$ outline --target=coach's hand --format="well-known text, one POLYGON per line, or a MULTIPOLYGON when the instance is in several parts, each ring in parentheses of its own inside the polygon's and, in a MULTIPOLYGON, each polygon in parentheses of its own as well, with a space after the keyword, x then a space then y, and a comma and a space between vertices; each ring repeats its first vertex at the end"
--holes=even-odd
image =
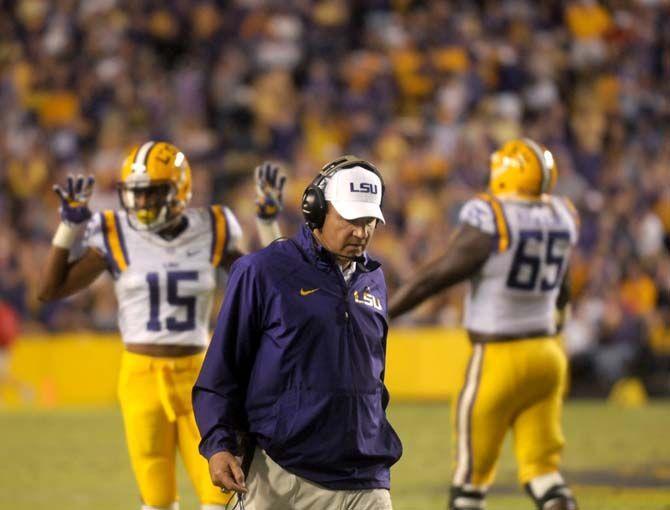
POLYGON ((246 493, 245 478, 241 465, 237 458, 229 452, 225 451, 221 451, 216 453, 209 458, 209 468, 211 480, 214 485, 220 487, 225 491, 234 491, 240 493, 246 493))

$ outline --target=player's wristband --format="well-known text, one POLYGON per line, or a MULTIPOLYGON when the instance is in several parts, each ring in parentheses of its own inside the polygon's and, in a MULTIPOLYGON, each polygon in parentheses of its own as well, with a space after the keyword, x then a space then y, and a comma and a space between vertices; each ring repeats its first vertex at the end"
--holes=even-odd
POLYGON ((74 243, 77 237, 85 225, 71 226, 61 221, 53 237, 52 242, 53 246, 69 250, 74 243))
POLYGON ((256 207, 256 217, 261 220, 267 221, 271 221, 276 218, 280 211, 280 207, 275 203, 261 202, 257 202, 256 207))

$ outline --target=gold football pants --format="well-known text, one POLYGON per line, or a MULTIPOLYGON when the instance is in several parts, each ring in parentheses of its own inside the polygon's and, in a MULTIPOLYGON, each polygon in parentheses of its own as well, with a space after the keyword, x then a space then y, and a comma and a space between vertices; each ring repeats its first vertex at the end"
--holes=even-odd
POLYGON ((226 504, 232 496, 222 494, 220 490, 211 483, 207 462, 198 452, 200 437, 194 418, 191 401, 191 390, 197 378, 204 354, 173 358, 162 358, 135 354, 125 351, 122 358, 118 390, 130 458, 143 503, 150 506, 167 507, 177 500, 176 469, 176 452, 178 448, 201 504, 226 504))
POLYGON ((507 430, 512 429, 514 438, 514 452, 517 460, 519 481, 523 484, 540 475, 557 471, 564 442, 560 420, 567 365, 566 358, 556 339, 547 337, 494 343, 474 343, 463 383, 458 398, 453 402, 455 467, 452 485, 461 486, 472 485, 485 488, 493 482, 499 455, 507 430))

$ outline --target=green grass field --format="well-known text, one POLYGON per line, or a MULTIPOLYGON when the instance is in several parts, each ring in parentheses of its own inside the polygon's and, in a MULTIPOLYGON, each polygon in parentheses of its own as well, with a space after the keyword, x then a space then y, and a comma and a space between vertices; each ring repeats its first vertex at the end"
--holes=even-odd
MULTIPOLYGON (((29 510, 134 510, 139 509, 139 501, 126 455, 119 412, 115 409, 98 410, 44 411, 0 413, 0 431, 2 459, 0 466, 0 509, 29 510)), ((567 404, 564 418, 565 432, 568 442, 564 459, 564 471, 584 510, 670 510, 670 401, 652 403, 642 408, 626 409, 599 402, 571 402, 567 404)), ((404 456, 393 470, 392 477, 394 506, 395 510, 445 510, 450 470, 450 438, 448 406, 396 404, 390 409, 390 418, 404 442, 404 456)), ((533 506, 516 485, 513 459, 508 442, 505 446, 497 480, 489 498, 489 510, 533 510, 533 506)), ((183 510, 197 509, 195 498, 182 469, 180 487, 183 510)))

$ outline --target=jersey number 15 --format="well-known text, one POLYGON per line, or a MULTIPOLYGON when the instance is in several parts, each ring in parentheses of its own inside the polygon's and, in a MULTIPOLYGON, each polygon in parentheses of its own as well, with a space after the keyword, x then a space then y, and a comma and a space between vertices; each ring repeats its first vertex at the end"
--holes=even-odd
MULTIPOLYGON (((189 331, 195 329, 195 322, 196 300, 196 296, 180 296, 178 292, 178 285, 179 281, 194 281, 198 280, 198 271, 172 271, 167 273, 167 303, 175 307, 185 307, 186 316, 185 320, 178 320, 174 317, 167 317, 165 326, 167 330, 177 332, 189 331)), ((151 272, 146 275, 146 280, 149 286, 150 314, 149 320, 146 325, 149 331, 161 331, 162 327, 160 319, 160 310, 161 300, 159 280, 159 273, 155 272, 151 272)))

